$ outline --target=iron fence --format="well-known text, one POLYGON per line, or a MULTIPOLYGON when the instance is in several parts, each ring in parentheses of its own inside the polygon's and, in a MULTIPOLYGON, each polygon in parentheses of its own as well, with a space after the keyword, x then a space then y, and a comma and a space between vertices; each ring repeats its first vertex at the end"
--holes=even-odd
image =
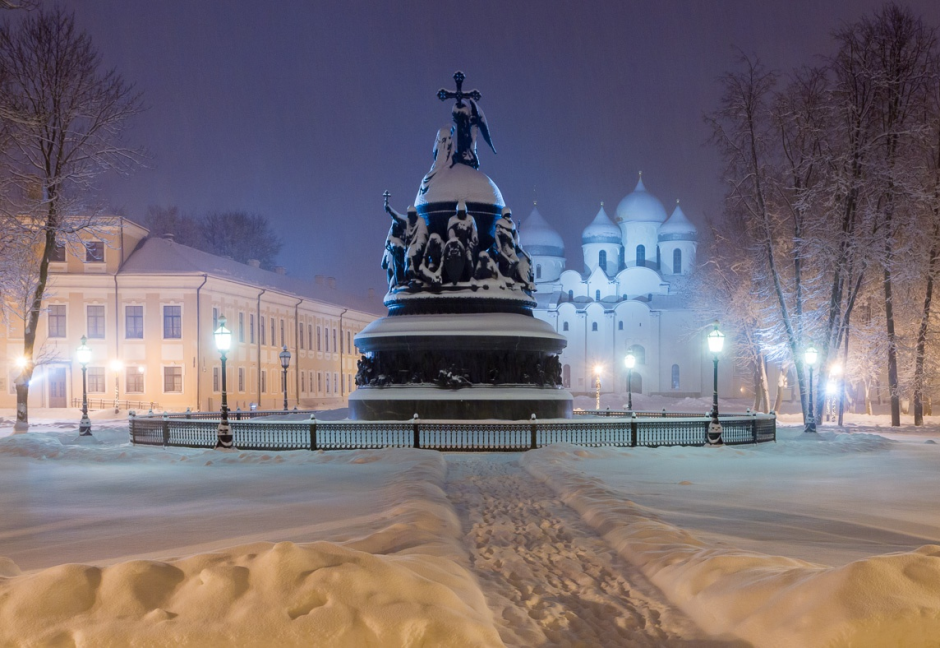
MULTIPOLYGON (((125 411, 132 410, 142 410, 147 409, 151 411, 160 409, 159 403, 150 401, 118 400, 102 398, 103 399, 88 399, 88 409, 93 410, 112 409, 116 407, 125 411)), ((72 408, 81 409, 82 405, 82 398, 72 398, 72 408)))
MULTIPOLYGON (((641 417, 581 416, 569 419, 514 421, 449 421, 412 419, 405 421, 320 421, 313 415, 304 420, 264 420, 284 411, 255 412, 253 416, 229 419, 235 448, 247 450, 345 450, 402 447, 424 448, 445 451, 523 451, 562 442, 592 447, 608 446, 619 447, 698 446, 705 445, 710 417, 685 415, 641 417)), ((150 414, 138 416, 131 412, 129 419, 130 439, 133 444, 210 448, 216 445, 219 413, 150 414)), ((776 419, 773 414, 721 415, 724 443, 730 445, 761 443, 776 440, 776 419)))

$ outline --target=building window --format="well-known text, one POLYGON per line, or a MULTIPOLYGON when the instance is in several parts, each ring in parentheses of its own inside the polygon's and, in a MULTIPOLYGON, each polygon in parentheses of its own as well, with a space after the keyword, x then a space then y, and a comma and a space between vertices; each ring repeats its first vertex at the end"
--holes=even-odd
POLYGON ((347 374, 347 393, 352 391, 352 376, 349 374, 347 374))
POLYGON ((218 328, 219 312, 218 307, 212 307, 212 331, 214 332, 218 328))
POLYGON ((622 320, 618 322, 618 330, 621 330, 621 332, 624 328, 624 324, 622 320))
POLYGON ((129 367, 126 371, 126 379, 125 383, 126 387, 125 391, 128 393, 144 393, 144 372, 140 370, 143 367, 129 367))
POLYGON ((259 341, 262 346, 266 344, 266 322, 264 316, 259 316, 259 341))
POLYGON ((335 371, 333 374, 334 390, 334 392, 341 392, 342 388, 342 385, 340 381, 339 383, 339 377, 338 375, 335 371))
POLYGON ((89 305, 87 308, 87 337, 91 339, 103 339, 105 336, 105 309, 103 305, 89 305))
POLYGON ((542 271, 540 263, 536 265, 535 273, 535 277, 536 279, 540 279, 542 275, 542 271))
POLYGON ((563 387, 570 388, 571 384, 571 368, 569 364, 563 365, 562 376, 563 387))
POLYGON ((678 364, 673 364, 671 369, 672 383, 672 389, 678 390, 680 386, 680 372, 678 364))
POLYGON ((301 393, 306 393, 305 378, 305 372, 300 372, 300 387, 301 393))
POLYGON ((329 394, 331 390, 330 389, 330 377, 329 373, 326 373, 326 393, 329 394))
POLYGON ((182 367, 178 366, 168 366, 164 368, 164 393, 182 393, 182 367))
POLYGON ((329 352, 330 350, 329 337, 329 328, 325 326, 324 333, 324 340, 325 352, 329 352))
POLYGON ((238 341, 243 344, 245 340, 245 328, 244 313, 240 312, 238 314, 238 341))
POLYGON ((66 262, 66 249, 65 244, 58 241, 56 241, 55 245, 54 245, 50 255, 50 262, 66 262))
POLYGON ((312 352, 313 348, 313 326, 312 324, 308 324, 308 347, 312 352))
POLYGON ((48 338, 63 338, 67 337, 66 324, 66 305, 50 305, 48 313, 48 338))
POLYGON ((167 305, 163 307, 163 339, 181 339, 181 306, 177 305, 167 305))
POLYGON ((261 374, 261 393, 267 393, 267 380, 266 382, 267 375, 267 371, 262 369, 261 374))
POLYGON ((249 314, 249 340, 250 344, 254 344, 255 340, 255 314, 249 314))
POLYGON ((313 370, 308 372, 308 378, 309 390, 312 394, 314 391, 314 374, 313 370))
POLYGON ((317 372, 317 389, 318 393, 319 393, 323 391, 322 386, 322 374, 321 372, 317 372))
POLYGON ((317 329, 317 350, 318 352, 322 350, 321 347, 321 328, 318 324, 317 329))
POLYGON ((636 248, 636 265, 639 267, 644 267, 646 263, 645 246, 639 244, 636 248))
POLYGON ((333 336, 333 349, 334 353, 338 350, 337 344, 337 330, 335 327, 332 332, 333 336))
POLYGON ((601 292, 600 290, 596 290, 595 293, 595 301, 600 301, 601 299, 601 292))
POLYGON ((238 392, 245 392, 245 369, 242 367, 238 367, 238 392))
POLYGON ((125 339, 143 339, 143 306, 139 305, 129 305, 125 307, 125 339))
POLYGON ((645 350, 643 346, 636 344, 638 345, 633 345, 630 349, 636 359, 636 365, 645 365, 645 350))
POLYGON ((213 367, 212 374, 212 378, 213 392, 220 392, 220 367, 213 367))
POLYGON ((286 346, 287 344, 285 333, 285 320, 280 318, 280 346, 286 346))
POLYGON ((573 290, 569 289, 568 292, 568 297, 569 301, 573 301, 574 299, 573 290))
POLYGON ((90 241, 85 243, 85 263, 99 263, 104 261, 104 246, 102 241, 90 241))
POLYGON ((567 322, 563 322, 563 331, 569 331, 569 323, 566 321, 567 322))
POLYGON ((673 253, 673 274, 681 274, 682 270, 682 255, 680 249, 675 249, 673 253))
POLYGON ((87 367, 87 391, 90 393, 105 393, 105 371, 104 367, 87 367))
POLYGON ((301 350, 305 350, 305 337, 303 328, 303 324, 301 323, 298 328, 298 343, 301 350))
POLYGON ((592 332, 594 332, 598 331, 598 324, 597 322, 593 322, 592 325, 592 332))
POLYGON ((349 352, 352 350, 351 341, 351 336, 350 331, 347 331, 346 336, 346 351, 349 352))
POLYGON ((276 334, 276 322, 274 317, 270 317, 270 325, 271 345, 277 347, 276 334))
POLYGON ((598 257, 598 265, 606 271, 607 261, 607 254, 605 250, 600 250, 598 257))

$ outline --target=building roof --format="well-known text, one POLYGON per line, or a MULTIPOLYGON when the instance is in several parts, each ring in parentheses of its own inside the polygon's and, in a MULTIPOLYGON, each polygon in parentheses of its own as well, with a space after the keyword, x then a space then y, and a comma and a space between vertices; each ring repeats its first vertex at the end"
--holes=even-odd
POLYGON ((676 240, 694 240, 697 235, 697 228, 690 222, 681 209, 677 200, 675 211, 669 218, 659 229, 659 241, 676 240))
POLYGON ((370 298, 350 295, 325 285, 320 285, 314 282, 273 272, 207 253, 164 238, 148 237, 140 244, 123 265, 118 274, 122 276, 146 274, 175 275, 205 274, 218 278, 255 286, 323 303, 337 305, 370 314, 385 315, 385 310, 379 297, 370 298))
POLYGON ((621 234, 620 230, 610 219, 602 205, 594 219, 584 230, 582 234, 582 244, 595 243, 606 243, 621 244, 621 234))
POLYGON ((641 175, 634 190, 621 200, 616 210, 616 216, 617 222, 631 221, 636 222, 650 222, 661 223, 666 220, 667 214, 662 202, 646 190, 641 175))
POLYGON ((529 254, 547 256, 564 257, 564 242, 559 233, 542 217, 537 208, 533 207, 532 213, 518 226, 521 245, 529 254))

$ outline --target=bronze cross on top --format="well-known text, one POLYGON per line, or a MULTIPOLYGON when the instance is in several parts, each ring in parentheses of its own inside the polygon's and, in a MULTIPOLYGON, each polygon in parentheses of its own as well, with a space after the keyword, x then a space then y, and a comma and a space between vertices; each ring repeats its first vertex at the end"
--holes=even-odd
POLYGON ((456 99, 458 106, 463 105, 463 98, 469 98, 478 101, 481 99, 481 94, 477 89, 467 92, 462 92, 462 86, 465 76, 461 71, 457 71, 453 76, 456 84, 456 91, 449 91, 443 88, 438 91, 437 96, 442 101, 449 99, 456 99))

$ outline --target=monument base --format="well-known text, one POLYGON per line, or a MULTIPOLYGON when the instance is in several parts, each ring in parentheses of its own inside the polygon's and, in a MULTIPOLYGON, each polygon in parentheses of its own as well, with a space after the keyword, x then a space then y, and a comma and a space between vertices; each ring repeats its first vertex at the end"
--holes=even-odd
POLYGON ((458 389, 437 388, 431 385, 394 385, 383 387, 360 387, 349 396, 349 417, 355 420, 406 420, 416 414, 423 419, 477 419, 528 420, 533 413, 538 418, 570 418, 572 414, 572 394, 564 389, 548 387, 474 385, 458 389))

